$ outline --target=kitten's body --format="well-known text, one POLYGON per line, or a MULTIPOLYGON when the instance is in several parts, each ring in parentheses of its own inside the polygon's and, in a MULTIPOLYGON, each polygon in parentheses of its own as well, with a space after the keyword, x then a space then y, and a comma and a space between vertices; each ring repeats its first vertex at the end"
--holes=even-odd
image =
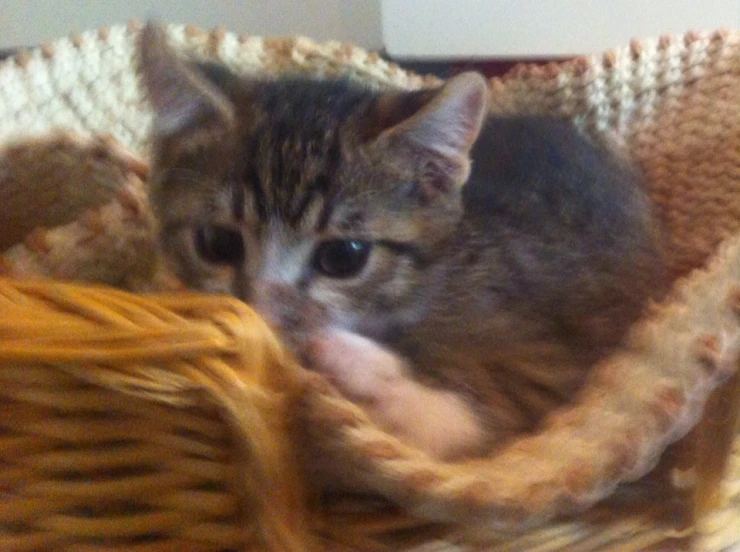
POLYGON ((635 174, 561 121, 536 118, 484 118, 486 94, 480 77, 461 76, 441 90, 417 92, 377 91, 342 80, 242 80, 212 65, 196 71, 176 59, 150 29, 142 44, 142 72, 157 112, 152 200, 162 228, 162 246, 187 284, 197 288, 231 293, 255 305, 278 328, 295 351, 316 368, 329 374, 343 391, 364 405, 378 422, 440 458, 479 452, 536 423, 547 410, 569 399, 582 381, 586 368, 618 342, 659 282, 660 263, 650 208, 635 174), (350 274, 321 244, 355 245, 366 263, 350 274))

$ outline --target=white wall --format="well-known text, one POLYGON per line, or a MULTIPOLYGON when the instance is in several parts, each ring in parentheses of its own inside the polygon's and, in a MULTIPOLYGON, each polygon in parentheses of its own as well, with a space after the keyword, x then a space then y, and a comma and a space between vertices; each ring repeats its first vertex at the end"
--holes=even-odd
POLYGON ((380 0, 0 0, 0 49, 39 44, 70 34, 126 21, 133 18, 147 19, 152 17, 170 22, 193 23, 207 28, 223 24, 228 30, 258 35, 290 35, 301 34, 320 40, 334 39, 352 42, 368 49, 378 49, 381 45, 380 0))
POLYGON ((537 57, 566 56, 600 52, 616 46, 627 45, 632 38, 643 39, 668 34, 682 34, 690 30, 709 31, 721 28, 740 29, 740 0, 382 0, 383 34, 385 47, 392 56, 417 58, 472 57, 537 57))
POLYGON ((589 53, 628 43, 631 38, 644 38, 666 33, 682 33, 690 29, 704 30, 720 27, 740 28, 740 0, 0 0, 0 49, 37 44, 70 34, 136 18, 141 19, 156 18, 172 22, 194 23, 207 28, 221 24, 234 32, 264 35, 304 35, 320 40, 334 39, 352 42, 368 49, 378 49, 385 45, 392 56, 420 58, 455 57, 545 56, 589 53))

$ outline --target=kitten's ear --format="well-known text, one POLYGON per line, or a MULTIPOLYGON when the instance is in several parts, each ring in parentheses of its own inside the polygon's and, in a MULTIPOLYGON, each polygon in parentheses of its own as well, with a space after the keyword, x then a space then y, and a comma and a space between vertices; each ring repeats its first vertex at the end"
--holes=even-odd
POLYGON ((408 118, 381 133, 377 139, 385 142, 384 146, 392 148, 404 155, 410 155, 422 165, 425 176, 419 184, 423 195, 428 199, 461 185, 467 180, 470 168, 469 153, 480 132, 487 112, 488 92, 485 79, 477 73, 466 72, 450 80, 417 111, 408 118))
POLYGON ((140 34, 138 45, 138 71, 147 92, 149 100, 154 110, 154 131, 157 136, 164 137, 172 136, 184 131, 210 124, 227 127, 233 125, 234 118, 233 107, 230 103, 219 91, 175 53, 169 45, 164 31, 157 23, 149 22, 140 34))

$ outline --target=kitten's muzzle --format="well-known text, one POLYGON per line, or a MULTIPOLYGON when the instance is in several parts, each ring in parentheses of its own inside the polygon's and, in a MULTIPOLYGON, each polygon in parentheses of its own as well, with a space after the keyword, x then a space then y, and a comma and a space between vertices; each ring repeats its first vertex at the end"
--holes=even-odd
POLYGON ((301 294, 295 287, 288 284, 270 281, 271 282, 260 282, 255 286, 252 305, 271 327, 277 331, 289 347, 293 348, 300 347, 308 339, 317 333, 326 325, 328 318, 325 308, 301 294))

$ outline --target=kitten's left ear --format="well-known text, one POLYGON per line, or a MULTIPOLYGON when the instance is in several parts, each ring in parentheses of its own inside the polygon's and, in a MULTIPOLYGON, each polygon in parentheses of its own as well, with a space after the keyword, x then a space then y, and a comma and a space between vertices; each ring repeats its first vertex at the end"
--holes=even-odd
POLYGON ((182 132, 187 132, 197 128, 228 128, 233 125, 234 119, 233 107, 220 91, 178 56, 169 45, 164 30, 157 24, 150 21, 141 32, 138 43, 138 71, 148 94, 150 103, 154 109, 154 132, 161 137, 172 137, 182 132))
POLYGON ((378 138, 385 146, 404 155, 410 155, 414 161, 420 163, 425 176, 420 183, 422 193, 428 199, 461 185, 467 180, 470 168, 469 153, 479 134, 487 112, 488 89, 484 78, 478 73, 466 72, 450 80, 424 105, 415 114, 381 133, 378 138))

